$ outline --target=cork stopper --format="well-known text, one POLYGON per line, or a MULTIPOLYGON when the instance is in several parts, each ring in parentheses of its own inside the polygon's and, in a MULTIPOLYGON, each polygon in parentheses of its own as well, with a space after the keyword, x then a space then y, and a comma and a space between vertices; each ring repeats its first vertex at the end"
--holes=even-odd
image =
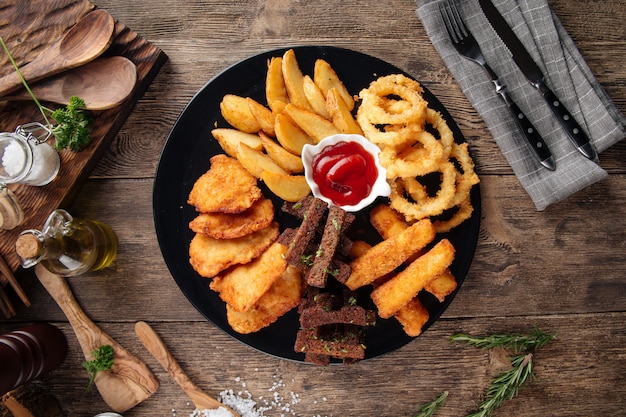
POLYGON ((36 236, 28 234, 25 234, 18 237, 15 247, 17 253, 21 258, 28 259, 37 257, 39 255, 42 248, 42 244, 36 236))

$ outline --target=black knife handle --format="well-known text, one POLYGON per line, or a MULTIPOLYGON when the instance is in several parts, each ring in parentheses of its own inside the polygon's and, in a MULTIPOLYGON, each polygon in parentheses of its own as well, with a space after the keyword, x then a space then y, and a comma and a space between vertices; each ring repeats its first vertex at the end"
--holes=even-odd
POLYGON ((483 60, 477 61, 485 70, 494 86, 496 91, 501 97, 511 112, 517 126, 532 149, 541 164, 546 168, 550 170, 555 170, 556 166, 554 159, 549 148, 537 130, 515 102, 511 99, 506 90, 506 86, 500 81, 497 75, 489 65, 483 60))
POLYGON ((567 134, 569 138, 580 152, 589 159, 594 160, 596 156, 596 153, 587 136, 584 131, 567 109, 552 91, 543 83, 538 86, 538 88, 552 111, 567 134))
POLYGON ((533 150, 542 165, 550 170, 554 170, 556 166, 554 159, 548 146, 535 127, 518 106, 504 91, 501 95, 511 112, 516 124, 533 150))

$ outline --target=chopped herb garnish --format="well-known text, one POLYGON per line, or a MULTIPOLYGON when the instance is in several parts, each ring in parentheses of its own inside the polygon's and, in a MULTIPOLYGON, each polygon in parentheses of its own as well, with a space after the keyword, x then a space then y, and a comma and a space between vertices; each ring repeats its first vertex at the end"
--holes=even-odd
POLYGON ((306 265, 308 266, 312 266, 313 264, 313 260, 312 262, 313 255, 302 255, 301 258, 301 262, 306 265))
POLYGON ((95 359, 88 361, 83 361, 82 365, 87 371, 89 375, 89 382, 86 390, 89 390, 94 382, 98 372, 110 370, 114 361, 114 348, 110 345, 102 345, 97 350, 91 351, 95 359))

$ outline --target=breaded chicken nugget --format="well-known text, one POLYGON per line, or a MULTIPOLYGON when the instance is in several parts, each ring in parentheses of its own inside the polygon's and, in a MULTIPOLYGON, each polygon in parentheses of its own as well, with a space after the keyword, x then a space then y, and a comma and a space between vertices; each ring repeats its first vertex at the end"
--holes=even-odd
POLYGON ((255 306, 245 312, 237 312, 228 304, 226 305, 227 319, 232 328, 239 333, 246 334, 255 332, 273 323, 286 313, 299 305, 301 299, 304 291, 303 280, 299 269, 291 266, 290 265, 280 278, 273 283, 269 290, 262 295, 255 306))
POLYGON ((257 179, 250 174, 241 164, 238 160, 223 154, 217 154, 210 159, 211 165, 209 170, 196 181, 189 195, 188 203, 195 207, 197 211, 204 213, 220 212, 227 213, 240 213, 251 207, 254 202, 261 198, 262 194, 257 185, 257 179))
POLYGON ((266 293, 276 280, 280 278, 287 268, 287 263, 284 258, 287 248, 276 241, 261 255, 250 263, 233 267, 211 280, 210 288, 219 293, 220 298, 225 302, 230 305, 233 310, 240 312, 246 312, 256 305, 259 299, 266 293))
POLYGON ((240 213, 202 213, 190 222, 189 227, 193 232, 203 234, 218 239, 232 239, 242 237, 271 225, 274 218, 274 207, 272 201, 268 199, 262 198, 254 203, 248 210, 240 213))
POLYGON ((233 265, 247 263, 259 256, 278 238, 279 232, 279 227, 277 223, 272 223, 272 225, 246 236, 234 239, 217 239, 201 234, 196 234, 192 240, 189 249, 190 263, 196 272, 204 277, 212 278, 225 269, 233 265))

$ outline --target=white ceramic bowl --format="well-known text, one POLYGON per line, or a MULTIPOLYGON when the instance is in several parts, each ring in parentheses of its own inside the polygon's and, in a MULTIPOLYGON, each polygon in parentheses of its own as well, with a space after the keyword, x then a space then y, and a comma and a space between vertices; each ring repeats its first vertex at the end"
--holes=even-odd
POLYGON ((368 152, 373 156, 377 168, 378 176, 370 191, 369 195, 355 205, 339 206, 344 210, 348 212, 355 212, 364 208, 373 203, 376 198, 389 196, 391 190, 386 178, 386 172, 385 168, 381 166, 379 159, 380 148, 361 135, 353 134, 336 134, 325 138, 315 145, 305 144, 302 151, 302 159, 305 170, 305 177, 308 184, 311 189, 313 196, 329 204, 335 205, 330 199, 321 194, 319 187, 313 179, 312 161, 314 156, 320 152, 326 147, 342 142, 355 142, 359 144, 368 152))

